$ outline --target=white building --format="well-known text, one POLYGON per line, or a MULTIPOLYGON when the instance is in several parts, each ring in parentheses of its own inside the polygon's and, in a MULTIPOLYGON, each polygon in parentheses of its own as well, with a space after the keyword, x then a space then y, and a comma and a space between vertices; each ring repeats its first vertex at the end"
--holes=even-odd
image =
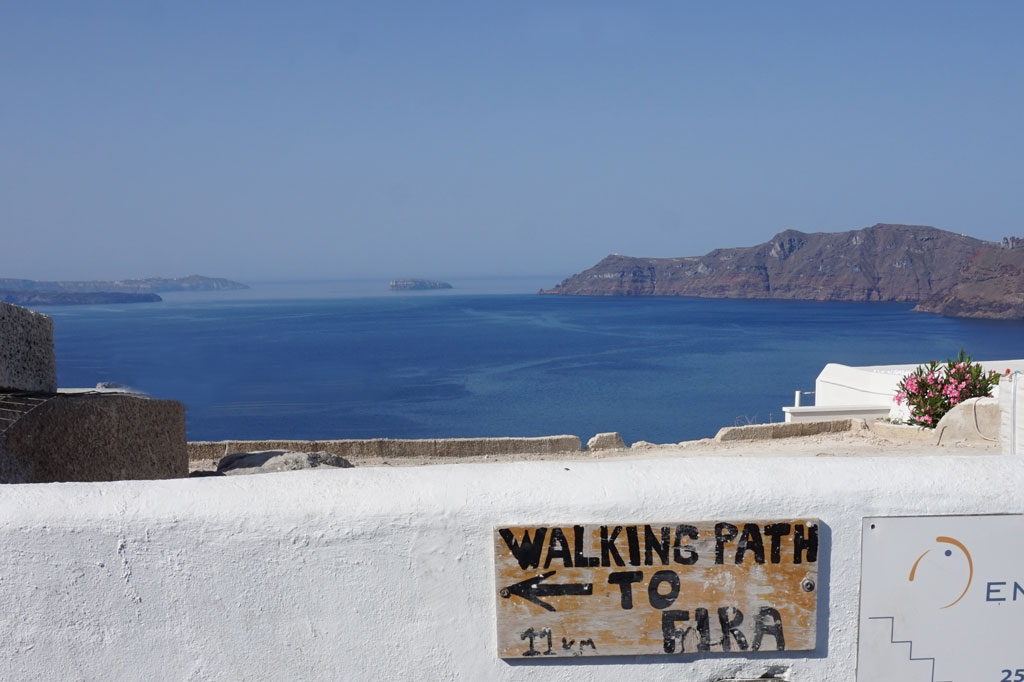
MULTIPOLYGON (((796 391, 795 405, 783 407, 786 422, 806 422, 848 418, 876 419, 886 417, 905 420, 910 416, 906 405, 897 405, 894 400, 900 380, 919 366, 915 364, 866 366, 856 367, 829 362, 815 380, 814 405, 803 405, 802 392, 796 391)), ((1003 375, 1009 368, 1012 372, 1024 370, 1024 359, 979 362, 986 371, 995 371, 1003 375)))

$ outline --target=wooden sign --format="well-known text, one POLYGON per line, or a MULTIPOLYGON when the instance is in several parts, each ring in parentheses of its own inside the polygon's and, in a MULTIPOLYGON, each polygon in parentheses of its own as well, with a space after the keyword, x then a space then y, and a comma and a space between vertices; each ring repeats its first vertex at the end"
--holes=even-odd
POLYGON ((816 638, 818 520, 779 520, 595 525, 506 526, 494 529, 498 652, 502 658, 566 656, 767 652, 814 649, 816 638))

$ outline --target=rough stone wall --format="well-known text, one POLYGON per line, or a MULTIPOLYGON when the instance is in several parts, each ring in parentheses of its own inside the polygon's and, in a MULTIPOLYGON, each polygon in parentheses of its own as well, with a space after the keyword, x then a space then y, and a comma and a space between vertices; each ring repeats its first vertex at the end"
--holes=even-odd
POLYGON ((57 386, 57 378, 53 336, 53 323, 50 317, 22 307, 0 302, 0 390, 55 393, 57 386))
POLYGON ((131 479, 160 479, 185 477, 188 473, 188 459, 185 431, 185 408, 181 403, 122 394, 59 394, 20 418, 0 434, 0 483, 29 483, 71 481, 107 481, 131 479))

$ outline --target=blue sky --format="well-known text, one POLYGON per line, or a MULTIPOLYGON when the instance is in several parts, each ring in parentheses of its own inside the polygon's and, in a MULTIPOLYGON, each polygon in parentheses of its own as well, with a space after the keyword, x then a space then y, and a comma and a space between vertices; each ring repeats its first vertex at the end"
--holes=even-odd
POLYGON ((483 275, 571 275, 612 252, 643 256, 699 255, 713 248, 757 244, 783 229, 838 231, 884 222, 928 224, 990 240, 1024 232, 1024 77, 1024 3, 865 2, 861 3, 619 2, 467 3, 57 2, 11 0, 0 7, 0 276, 55 279, 204 274, 252 280, 423 276, 450 279, 483 275))

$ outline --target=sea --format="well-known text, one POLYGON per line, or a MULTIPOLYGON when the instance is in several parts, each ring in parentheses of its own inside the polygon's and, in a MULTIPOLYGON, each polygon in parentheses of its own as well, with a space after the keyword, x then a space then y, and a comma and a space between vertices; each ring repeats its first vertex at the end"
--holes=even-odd
POLYGON ((536 294, 557 278, 469 279, 445 291, 388 292, 386 281, 258 282, 243 291, 167 293, 162 303, 37 308, 54 319, 59 382, 62 387, 93 387, 99 382, 116 382, 156 397, 184 402, 189 440, 396 438, 575 435, 585 440, 599 432, 618 431, 627 442, 670 443, 713 436, 723 426, 781 421, 797 390, 813 391, 816 374, 829 362, 857 365, 919 363, 955 356, 962 347, 977 360, 1024 358, 1024 322, 958 319, 912 312, 909 304, 677 298, 560 297, 536 294))

